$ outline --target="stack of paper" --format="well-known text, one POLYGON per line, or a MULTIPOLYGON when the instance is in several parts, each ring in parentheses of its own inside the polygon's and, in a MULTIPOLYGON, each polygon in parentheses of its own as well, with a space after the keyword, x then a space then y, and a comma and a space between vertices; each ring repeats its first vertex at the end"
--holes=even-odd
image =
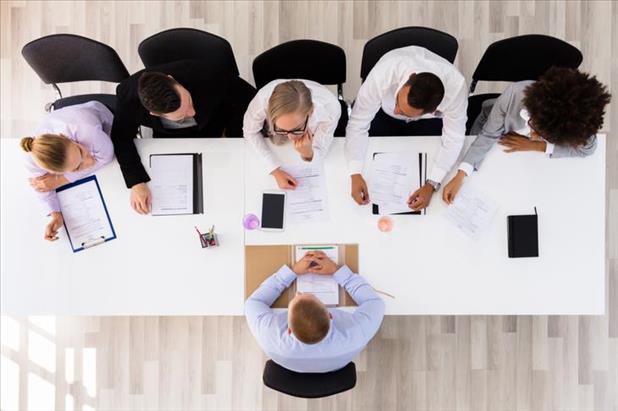
POLYGON ((325 175, 321 165, 297 165, 281 167, 282 169, 296 179, 297 183, 297 187, 293 190, 288 190, 287 195, 286 220, 290 223, 327 221, 329 217, 325 175))
POLYGON ((409 196, 420 187, 420 169, 418 153, 377 153, 372 163, 371 176, 371 180, 369 186, 370 198, 373 203, 378 205, 380 214, 391 214, 411 211, 407 203, 409 196))
POLYGON ((453 203, 447 208, 446 217, 450 222, 470 237, 474 239, 478 239, 480 235, 490 224, 498 208, 495 202, 487 196, 470 186, 470 184, 464 184, 458 193, 453 203))
POLYGON ((193 156, 189 155, 151 155, 150 173, 151 181, 149 186, 152 193, 152 215, 162 215, 193 214, 193 156))
MULTIPOLYGON (((339 302, 339 288, 338 284, 331 275, 304 274, 298 277, 296 287, 297 291, 303 293, 310 293, 316 296, 320 301, 326 305, 337 305, 339 302)), ((322 251, 332 260, 338 265, 339 263, 339 250, 337 245, 318 245, 316 246, 296 246, 295 261, 298 261, 304 257, 307 252, 316 251, 322 251)))

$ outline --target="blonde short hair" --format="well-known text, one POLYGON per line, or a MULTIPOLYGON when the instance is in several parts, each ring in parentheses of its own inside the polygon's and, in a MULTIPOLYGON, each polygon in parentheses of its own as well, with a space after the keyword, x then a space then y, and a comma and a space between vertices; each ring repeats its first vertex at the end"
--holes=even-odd
POLYGON ((313 108, 311 92, 307 86, 302 81, 294 80, 290 80, 279 84, 275 87, 269 99, 268 103, 267 116, 269 135, 272 140, 275 144, 282 144, 286 142, 287 138, 277 135, 274 131, 274 125, 278 117, 282 115, 298 112, 304 115, 309 115, 313 108))
POLYGON ((48 170, 54 172, 63 172, 66 160, 66 154, 71 143, 70 139, 61 134, 43 134, 35 138, 33 137, 25 137, 21 139, 20 144, 21 148, 26 152, 31 153, 36 163, 48 170))

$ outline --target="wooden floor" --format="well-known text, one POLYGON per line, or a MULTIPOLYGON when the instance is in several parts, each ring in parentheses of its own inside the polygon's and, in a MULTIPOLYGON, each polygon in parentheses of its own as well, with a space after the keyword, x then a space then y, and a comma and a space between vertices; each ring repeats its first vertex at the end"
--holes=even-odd
MULTIPOLYGON (((618 128, 618 104, 613 104, 603 129, 608 132, 607 165, 607 315, 600 317, 577 316, 499 317, 387 317, 377 337, 357 361, 359 381, 355 390, 332 398, 308 401, 277 394, 260 384, 264 358, 241 317, 125 317, 44 319, 45 327, 36 319, 3 317, 2 353, 3 383, 13 376, 15 391, 8 394, 23 410, 36 405, 43 397, 32 395, 37 382, 49 385, 57 409, 136 410, 244 409, 289 410, 618 410, 618 145, 615 135, 618 128), (50 358, 37 359, 35 347, 54 352, 50 358), (13 342, 5 326, 17 332, 13 342)), ((52 88, 41 83, 19 54, 27 41, 52 33, 71 32, 103 41, 115 48, 131 72, 141 68, 136 50, 140 40, 167 27, 190 26, 219 34, 231 41, 242 76, 252 82, 251 62, 258 53, 281 42, 299 38, 313 38, 340 44, 346 51, 349 71, 344 96, 351 100, 359 86, 360 57, 366 40, 387 30, 405 25, 424 25, 446 31, 458 38, 460 46, 456 63, 468 80, 484 49, 494 40, 525 33, 543 33, 560 37, 581 49, 584 55, 583 69, 596 74, 618 96, 618 1, 553 1, 429 1, 407 2, 367 1, 304 1, 120 2, 106 1, 72 2, 0 1, 1 137, 19 137, 31 133, 42 113, 44 104, 54 99, 52 88)), ((66 95, 102 90, 113 92, 113 85, 83 84, 61 87, 66 95)), ((481 84, 477 90, 500 90, 502 86, 481 84)))

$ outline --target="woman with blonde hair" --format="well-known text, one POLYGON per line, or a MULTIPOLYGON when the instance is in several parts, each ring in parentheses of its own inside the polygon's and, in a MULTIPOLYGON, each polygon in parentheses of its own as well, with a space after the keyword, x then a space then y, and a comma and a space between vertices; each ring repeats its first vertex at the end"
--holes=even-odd
POLYGON ((265 161, 266 171, 272 175, 281 189, 293 189, 297 186, 295 179, 280 168, 281 164, 263 138, 269 136, 274 144, 284 144, 290 141, 303 160, 309 162, 320 161, 326 156, 341 114, 341 107, 335 95, 321 84, 308 80, 275 80, 262 87, 249 105, 244 117, 243 126, 243 136, 265 161))
POLYGON ((30 184, 37 192, 47 215, 52 218, 45 228, 44 238, 50 241, 57 240, 58 231, 64 223, 55 190, 59 187, 82 178, 95 172, 113 159, 114 153, 110 137, 113 115, 103 104, 93 101, 82 104, 70 106, 56 110, 48 114, 39 128, 35 137, 23 137, 20 142, 22 149, 27 153, 25 161, 31 175, 30 184))

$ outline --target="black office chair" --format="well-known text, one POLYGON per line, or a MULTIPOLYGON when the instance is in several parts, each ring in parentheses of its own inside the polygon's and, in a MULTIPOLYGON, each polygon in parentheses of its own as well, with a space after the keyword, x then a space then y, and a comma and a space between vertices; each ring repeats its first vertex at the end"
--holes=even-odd
POLYGON ((382 34, 369 40, 364 46, 361 64, 361 79, 364 81, 371 70, 382 56, 393 49, 409 46, 418 46, 423 47, 440 56, 452 63, 454 62, 458 49, 458 43, 456 38, 447 33, 442 32, 431 28, 413 26, 396 29, 382 34))
POLYGON ((190 28, 174 28, 157 33, 143 40, 138 47, 138 53, 143 63, 146 68, 181 60, 205 60, 221 66, 228 72, 239 76, 238 67, 230 43, 224 38, 201 30, 190 28))
MULTIPOLYGON (((513 37, 497 41, 489 45, 475 69, 470 87, 470 94, 474 92, 478 81, 509 81, 513 82, 527 80, 536 80, 552 66, 572 68, 578 68, 583 59, 582 53, 575 47, 562 40, 549 36, 537 34, 532 34, 513 37)), ((468 102, 468 116, 466 130, 468 134, 473 123, 480 113, 483 102, 489 99, 497 97, 501 94, 491 93, 470 95, 468 102)))
POLYGON ((356 384, 356 371, 355 364, 351 362, 341 369, 336 371, 325 373, 299 373, 288 370, 282 367, 271 360, 266 362, 263 377, 263 381, 266 386, 282 393, 301 398, 320 398, 340 393, 352 389, 356 384))
POLYGON ((348 118, 348 105, 343 96, 343 84, 346 79, 346 58, 344 50, 339 46, 321 41, 304 39, 290 41, 274 47, 264 52, 255 58, 253 62, 253 74, 258 89, 275 79, 289 79, 293 78, 311 80, 326 85, 337 85, 337 93, 341 108, 341 116, 334 134, 336 136, 344 136, 348 118))
POLYGON ((22 48, 22 55, 42 81, 53 86, 59 95, 59 99, 46 106, 46 110, 56 109, 70 105, 96 100, 102 102, 114 113, 116 99, 115 95, 105 94, 90 94, 74 96, 64 98, 58 85, 60 83, 80 81, 95 81, 120 82, 130 76, 127 69, 114 49, 103 43, 81 36, 70 34, 54 34, 31 41, 22 48))
MULTIPOLYGON (((458 50, 458 42, 454 36, 434 29, 423 27, 403 27, 382 34, 368 41, 364 47, 361 64, 361 80, 365 80, 371 70, 382 56, 393 49, 409 46, 418 46, 423 47, 453 63, 458 50)), ((407 123, 394 119, 380 110, 372 122, 369 132, 369 136, 397 136, 442 135, 442 119, 427 119, 414 121, 407 123)))

